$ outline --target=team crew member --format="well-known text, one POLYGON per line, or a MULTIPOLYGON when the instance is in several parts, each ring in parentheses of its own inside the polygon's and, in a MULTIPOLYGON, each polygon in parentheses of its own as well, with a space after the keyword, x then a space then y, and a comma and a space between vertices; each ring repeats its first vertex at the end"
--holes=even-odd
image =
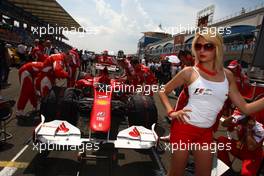
MULTIPOLYGON (((165 107, 169 117, 175 122, 171 128, 170 142, 174 144, 184 143, 188 146, 193 143, 202 146, 207 144, 209 146, 213 139, 212 135, 213 133, 212 127, 217 122, 217 116, 222 108, 226 100, 229 96, 233 103, 245 114, 250 114, 259 111, 264 108, 264 98, 251 103, 246 103, 237 88, 233 74, 228 70, 223 68, 223 38, 214 30, 212 29, 205 32, 198 33, 196 34, 192 44, 192 50, 195 56, 197 65, 193 67, 186 67, 181 71, 170 81, 165 85, 164 90, 159 92, 160 97, 162 102, 165 107), (168 94, 174 90, 177 87, 184 85, 184 84, 188 86, 188 91, 189 97, 187 105, 181 110, 175 111, 169 101, 168 94)), ((202 148, 196 148, 193 152, 195 163, 195 175, 211 175, 212 163, 213 156, 210 150, 204 150, 202 148)), ((169 176, 184 175, 185 167, 188 160, 189 151, 177 149, 172 153, 171 164, 168 174, 169 176)))
POLYGON ((172 78, 171 75, 171 69, 172 63, 167 60, 170 58, 166 57, 165 58, 165 59, 161 61, 161 65, 160 70, 161 75, 160 84, 165 84, 172 78))
POLYGON ((239 64, 237 60, 234 60, 230 62, 227 68, 234 74, 236 80, 237 86, 240 92, 244 97, 245 98, 246 98, 248 93, 249 93, 250 90, 249 79, 242 71, 241 65, 239 64))
POLYGON ((71 55, 72 59, 69 61, 67 69, 68 69, 69 76, 67 80, 67 87, 73 87, 75 85, 76 77, 78 69, 80 66, 80 59, 78 54, 76 50, 77 49, 74 49, 70 50, 69 54, 71 55))
POLYGON ((129 60, 125 57, 124 53, 121 49, 119 52, 118 50, 118 57, 117 55, 118 65, 120 65, 124 70, 124 71, 123 75, 118 78, 122 78, 127 79, 127 80, 130 84, 133 80, 134 75, 135 77, 135 71, 129 60))
POLYGON ((141 85, 145 84, 147 85, 156 84, 157 82, 157 81, 154 74, 152 73, 148 67, 144 65, 139 63, 138 59, 132 59, 130 62, 132 66, 133 67, 136 74, 134 75, 133 84, 136 85, 141 85))
POLYGON ((31 58, 32 56, 33 60, 40 62, 44 62, 45 60, 45 59, 49 56, 45 54, 44 51, 45 47, 44 46, 44 41, 40 40, 41 41, 36 41, 35 45, 31 53, 31 58))
MULTIPOLYGON (((155 76, 148 67, 144 65, 139 63, 138 59, 132 59, 130 62, 128 59, 124 58, 123 51, 119 51, 118 58, 118 63, 124 70, 124 74, 120 77, 118 77, 122 79, 122 78, 126 79, 127 83, 131 85, 137 86, 138 85, 150 85, 158 83, 155 76)), ((152 90, 150 95, 154 95, 153 94, 152 90)))
POLYGON ((223 126, 228 127, 231 132, 237 127, 239 127, 235 129, 241 129, 237 131, 238 140, 221 136, 218 138, 218 142, 227 146, 226 144, 231 143, 231 150, 218 150, 218 158, 222 160, 226 164, 230 167, 232 167, 232 163, 229 157, 229 152, 238 159, 242 160, 242 164, 241 175, 244 176, 252 176, 256 175, 259 169, 264 156, 264 151, 263 153, 262 145, 264 138, 264 118, 263 120, 264 111, 251 115, 250 119, 245 124, 239 122, 247 117, 241 113, 237 108, 231 117, 226 119, 223 123, 223 126))
MULTIPOLYGON (((136 74, 131 78, 131 84, 135 86, 142 85, 140 86, 152 85, 157 83, 157 80, 155 76, 150 70, 148 67, 142 64, 141 65, 137 59, 132 59, 130 62, 132 66, 133 67, 136 74)), ((150 93, 144 92, 143 93, 144 95, 148 95, 153 96, 153 92, 151 88, 150 91, 150 93)))
POLYGON ((17 107, 17 111, 16 116, 25 116, 24 110, 26 105, 29 100, 35 110, 37 107, 37 100, 36 91, 34 87, 34 81, 36 78, 37 74, 41 71, 43 67, 43 63, 41 62, 30 62, 25 64, 19 69, 19 80, 21 85, 19 99, 18 97, 17 107))
POLYGON ((50 56, 44 61, 42 70, 41 71, 37 77, 36 82, 36 88, 38 91, 41 97, 43 97, 47 95, 55 83, 56 78, 69 78, 68 72, 67 72, 63 69, 66 68, 69 62, 72 58, 72 56, 70 53, 64 54, 65 53, 62 53, 58 54, 54 54, 50 56))

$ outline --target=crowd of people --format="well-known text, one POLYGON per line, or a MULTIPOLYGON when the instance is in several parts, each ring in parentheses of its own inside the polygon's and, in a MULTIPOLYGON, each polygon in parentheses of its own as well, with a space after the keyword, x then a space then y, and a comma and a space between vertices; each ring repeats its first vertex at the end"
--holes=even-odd
POLYGON ((256 41, 252 39, 253 40, 239 41, 234 41, 229 43, 225 43, 224 47, 224 51, 227 52, 237 51, 241 51, 242 49, 247 50, 252 50, 250 51, 254 50, 256 43, 256 41))
POLYGON ((16 114, 18 118, 26 116, 24 110, 28 100, 33 106, 36 110, 40 98, 48 94, 49 91, 55 83, 55 78, 67 78, 67 86, 70 87, 74 86, 74 82, 76 75, 77 69, 80 65, 78 50, 73 48, 64 53, 54 46, 50 40, 43 40, 36 39, 34 42, 34 46, 29 48, 23 43, 19 44, 14 52, 11 45, 5 42, 1 42, 0 49, 0 68, 0 88, 2 89, 10 85, 8 81, 9 72, 12 65, 17 66, 19 75, 18 75, 20 84, 21 84, 20 94, 17 101, 17 112, 16 114), (14 63, 14 57, 18 57, 18 63, 14 63))
MULTIPOLYGON (((164 57, 158 60, 150 60, 149 62, 145 63, 146 66, 150 68, 151 72, 153 72, 158 81, 158 82, 160 85, 165 84, 172 78, 181 70, 185 67, 188 66, 193 66, 195 62, 191 53, 189 50, 180 50, 177 55, 177 58, 180 60, 177 62, 173 62, 169 60, 169 56, 164 57)), ((182 88, 180 88, 182 87, 178 88, 173 91, 176 96, 179 96, 179 94, 182 88)), ((176 55, 172 55, 170 56, 174 56, 176 55)))
POLYGON ((60 53, 63 51, 56 46, 57 47, 54 46, 50 40, 43 40, 35 39, 34 44, 28 46, 23 42, 17 45, 12 45, 8 42, 0 41, 1 57, 1 73, 0 71, 1 76, 0 83, 1 87, 5 87, 9 85, 8 80, 9 71, 11 66, 17 67, 18 68, 22 66, 24 64, 31 61, 43 61, 44 58, 52 54, 60 53))

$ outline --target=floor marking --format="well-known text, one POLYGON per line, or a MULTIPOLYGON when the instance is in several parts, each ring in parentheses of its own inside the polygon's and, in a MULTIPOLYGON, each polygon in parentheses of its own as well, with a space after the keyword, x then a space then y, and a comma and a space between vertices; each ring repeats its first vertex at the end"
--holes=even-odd
MULTIPOLYGON (((0 172, 0 176, 11 176, 15 173, 18 168, 17 167, 7 166, 3 168, 0 172)), ((11 162, 15 163, 15 160, 20 157, 23 153, 29 146, 30 145, 27 145, 23 147, 12 159, 9 163, 13 163, 11 162)))
POLYGON ((21 168, 25 168, 30 164, 26 162, 21 162, 7 161, 0 161, 0 167, 10 167, 21 168))

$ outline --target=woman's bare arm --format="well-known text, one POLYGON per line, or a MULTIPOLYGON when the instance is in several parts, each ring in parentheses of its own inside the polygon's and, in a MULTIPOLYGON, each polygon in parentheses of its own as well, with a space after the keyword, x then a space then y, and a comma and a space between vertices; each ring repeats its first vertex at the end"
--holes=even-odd
POLYGON ((173 108, 170 103, 167 95, 172 92, 175 88, 182 86, 184 84, 188 84, 190 80, 191 75, 193 70, 192 67, 187 67, 182 70, 176 75, 164 86, 164 91, 160 91, 159 94, 161 101, 166 109, 167 113, 173 110, 173 108))
POLYGON ((225 69, 226 74, 229 81, 229 96, 231 100, 240 110, 242 112, 247 115, 249 115, 253 113, 257 112, 263 109, 264 109, 264 98, 262 98, 256 101, 249 103, 246 102, 240 93, 236 85, 236 81, 234 76, 230 70, 225 69))

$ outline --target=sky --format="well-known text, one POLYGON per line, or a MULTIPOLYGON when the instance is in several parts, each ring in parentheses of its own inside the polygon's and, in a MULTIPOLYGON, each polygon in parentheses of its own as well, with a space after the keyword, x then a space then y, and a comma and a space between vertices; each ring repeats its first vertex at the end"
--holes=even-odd
POLYGON ((65 42, 77 48, 98 52, 105 50, 116 52, 119 50, 123 50, 128 54, 136 53, 138 40, 143 36, 142 32, 149 31, 156 31, 160 23, 163 29, 172 32, 171 29, 178 30, 180 26, 195 26, 196 22, 197 12, 211 5, 215 6, 214 20, 229 16, 234 13, 241 11, 242 7, 247 8, 253 8, 257 5, 264 4, 264 0, 57 0, 61 5, 86 31, 86 33, 64 33, 70 40, 65 42))

